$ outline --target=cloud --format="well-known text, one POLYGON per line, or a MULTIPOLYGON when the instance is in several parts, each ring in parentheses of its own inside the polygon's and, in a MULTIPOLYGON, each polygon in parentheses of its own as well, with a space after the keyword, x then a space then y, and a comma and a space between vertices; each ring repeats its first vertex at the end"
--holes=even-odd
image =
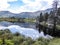
MULTIPOLYGON (((52 4, 53 0, 20 0, 21 1, 25 4, 21 6, 20 6, 17 8, 14 9, 14 7, 11 9, 10 7, 12 6, 7 2, 13 2, 11 1, 15 2, 13 1, 19 1, 17 0, 3 0, 3 2, 0 0, 1 5, 0 3, 0 9, 3 10, 7 10, 14 13, 27 12, 32 12, 40 10, 44 10, 48 8, 51 8, 52 6, 52 4)), ((15 6, 17 7, 17 5, 15 6)))
POLYGON ((7 8, 8 6, 9 8, 9 3, 8 5, 7 0, 0 0, 0 10, 3 10, 7 8))
POLYGON ((0 0, 0 11, 5 10, 7 10, 10 5, 10 4, 7 3, 9 2, 16 1, 18 0, 0 0))
POLYGON ((6 0, 9 2, 18 1, 16 0, 6 0))

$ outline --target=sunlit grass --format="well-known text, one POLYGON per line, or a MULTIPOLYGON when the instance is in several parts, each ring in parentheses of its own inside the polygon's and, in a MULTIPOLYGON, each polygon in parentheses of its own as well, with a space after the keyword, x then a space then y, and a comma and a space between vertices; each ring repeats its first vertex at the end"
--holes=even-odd
POLYGON ((56 38, 52 39, 49 43, 49 45, 60 45, 60 38, 56 38))

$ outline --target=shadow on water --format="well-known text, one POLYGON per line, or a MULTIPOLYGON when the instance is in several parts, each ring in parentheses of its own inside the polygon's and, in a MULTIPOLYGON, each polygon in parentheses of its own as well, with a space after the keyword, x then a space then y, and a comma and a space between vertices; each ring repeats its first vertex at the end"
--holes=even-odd
POLYGON ((60 37, 60 30, 59 29, 55 29, 55 30, 54 32, 54 28, 46 27, 42 25, 38 25, 37 27, 38 27, 39 34, 42 30, 43 31, 45 36, 46 34, 50 35, 54 37, 60 37))

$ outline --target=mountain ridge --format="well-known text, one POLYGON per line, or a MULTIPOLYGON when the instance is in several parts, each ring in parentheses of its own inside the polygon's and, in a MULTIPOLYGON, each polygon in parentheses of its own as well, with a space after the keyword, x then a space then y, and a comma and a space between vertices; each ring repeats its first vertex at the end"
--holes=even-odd
POLYGON ((52 8, 49 9, 45 10, 41 10, 34 12, 24 12, 16 14, 8 11, 0 11, 0 18, 2 17, 11 18, 9 17, 21 18, 34 18, 40 15, 41 12, 44 13, 48 12, 49 14, 51 10, 52 12, 52 8))

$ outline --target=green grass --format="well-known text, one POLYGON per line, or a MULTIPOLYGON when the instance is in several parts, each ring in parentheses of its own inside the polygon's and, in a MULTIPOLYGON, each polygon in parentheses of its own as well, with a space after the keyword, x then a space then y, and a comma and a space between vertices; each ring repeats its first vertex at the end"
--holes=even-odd
POLYGON ((55 38, 51 40, 48 45, 60 45, 60 38, 55 38))
POLYGON ((33 40, 29 37, 30 38, 27 38, 21 35, 13 34, 10 32, 5 30, 4 32, 5 32, 3 36, 3 31, 1 31, 2 33, 0 36, 0 45, 3 45, 3 41, 5 44, 6 45, 60 45, 60 38, 56 38, 56 37, 52 39, 48 39, 50 40, 43 38, 39 38, 35 40, 33 40), (2 40, 4 39, 4 41, 2 40), (8 35, 9 35, 9 36, 8 37, 8 35), (3 38, 3 37, 4 37, 4 38, 3 38))
POLYGON ((18 18, 20 19, 16 18, 0 18, 0 22, 3 21, 14 22, 24 22, 35 23, 36 21, 36 19, 30 18, 18 18))
POLYGON ((35 19, 28 18, 30 19, 27 18, 23 20, 26 22, 33 23, 37 22, 36 21, 35 19))

